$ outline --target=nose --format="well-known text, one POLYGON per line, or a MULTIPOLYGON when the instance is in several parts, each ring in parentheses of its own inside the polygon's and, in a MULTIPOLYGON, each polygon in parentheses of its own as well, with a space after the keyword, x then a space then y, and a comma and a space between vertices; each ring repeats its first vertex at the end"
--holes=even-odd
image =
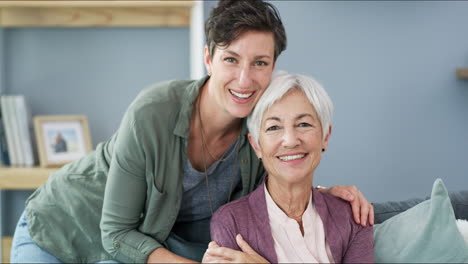
POLYGON ((286 148, 293 148, 297 147, 300 143, 299 135, 298 135, 296 130, 293 128, 285 128, 284 130, 282 146, 286 148))
POLYGON ((253 82, 252 77, 252 73, 249 65, 245 65, 240 69, 239 76, 239 88, 243 89, 247 89, 251 87, 253 82))

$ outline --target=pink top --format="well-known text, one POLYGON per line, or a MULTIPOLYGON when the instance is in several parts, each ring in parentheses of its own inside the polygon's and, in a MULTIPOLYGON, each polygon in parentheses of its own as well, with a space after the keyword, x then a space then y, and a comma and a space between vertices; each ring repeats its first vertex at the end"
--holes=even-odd
POLYGON ((315 207, 312 202, 312 192, 310 197, 309 202, 302 219, 304 231, 304 237, 302 234, 299 226, 296 220, 288 217, 274 201, 270 195, 265 184, 265 195, 270 225, 274 243, 274 246, 279 263, 333 263, 333 258, 328 244, 326 241, 323 223, 315 207))

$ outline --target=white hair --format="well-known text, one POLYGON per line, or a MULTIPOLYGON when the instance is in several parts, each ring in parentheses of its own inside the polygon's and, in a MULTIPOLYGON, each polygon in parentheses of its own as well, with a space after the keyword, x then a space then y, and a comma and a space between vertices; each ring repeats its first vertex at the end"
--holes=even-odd
POLYGON ((332 119, 333 111, 333 103, 325 90, 317 81, 310 77, 297 74, 290 74, 284 71, 279 71, 274 73, 271 81, 268 87, 257 103, 254 109, 247 119, 247 126, 255 142, 259 145, 259 134, 264 113, 276 102, 285 96, 290 91, 297 89, 303 91, 315 110, 322 126, 323 138, 327 136, 332 119))

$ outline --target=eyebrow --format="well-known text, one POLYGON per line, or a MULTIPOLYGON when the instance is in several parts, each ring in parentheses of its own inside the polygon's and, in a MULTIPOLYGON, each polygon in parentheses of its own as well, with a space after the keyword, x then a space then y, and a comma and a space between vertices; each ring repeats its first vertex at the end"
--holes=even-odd
MULTIPOLYGON (((261 59, 266 58, 270 59, 271 57, 267 55, 258 55, 260 56, 255 56, 254 59, 257 60, 261 59)), ((233 51, 227 50, 224 52, 231 54, 231 55, 236 57, 240 57, 241 56, 237 53, 233 51)))
POLYGON ((304 114, 300 114, 296 119, 297 120, 301 119, 305 117, 310 117, 315 120, 314 116, 308 113, 302 113, 304 114))
MULTIPOLYGON (((308 113, 304 113, 299 115, 295 118, 295 120, 299 120, 305 117, 310 117, 315 120, 315 118, 310 114, 308 113)), ((281 119, 277 117, 269 117, 265 119, 265 122, 270 120, 275 121, 281 121, 281 119)))
POLYGON ((281 119, 277 117, 270 117, 266 119, 265 118, 265 122, 270 120, 275 121, 281 121, 281 119))

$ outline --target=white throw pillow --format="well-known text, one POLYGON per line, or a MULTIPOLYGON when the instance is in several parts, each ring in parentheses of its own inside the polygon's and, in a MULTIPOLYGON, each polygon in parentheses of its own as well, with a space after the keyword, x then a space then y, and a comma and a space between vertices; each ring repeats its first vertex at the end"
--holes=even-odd
POLYGON ((457 226, 464 239, 466 244, 468 245, 468 222, 467 220, 459 219, 457 221, 457 226))

